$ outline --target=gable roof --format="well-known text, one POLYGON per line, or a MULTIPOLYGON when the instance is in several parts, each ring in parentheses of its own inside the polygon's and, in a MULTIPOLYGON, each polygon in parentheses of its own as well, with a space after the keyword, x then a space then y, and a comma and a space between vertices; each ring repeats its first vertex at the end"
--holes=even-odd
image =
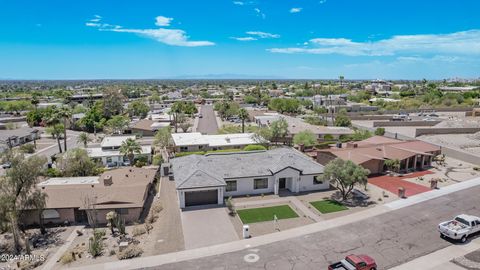
POLYGON ((298 151, 291 148, 278 148, 273 150, 265 151, 238 152, 201 155, 191 155, 174 159, 171 161, 177 189, 181 189, 197 187, 220 186, 225 185, 225 179, 229 179, 264 176, 271 176, 287 168, 291 168, 297 170, 303 174, 322 174, 324 166, 316 162, 298 151))

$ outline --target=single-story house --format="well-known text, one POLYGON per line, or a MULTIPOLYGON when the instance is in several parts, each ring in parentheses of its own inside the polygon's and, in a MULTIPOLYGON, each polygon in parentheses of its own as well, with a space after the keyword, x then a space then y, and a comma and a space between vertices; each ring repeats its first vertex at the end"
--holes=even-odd
POLYGON ((173 159, 172 164, 173 175, 181 208, 197 205, 210 204, 224 204, 224 197, 272 193, 277 194, 282 190, 288 190, 295 193, 307 191, 324 190, 329 189, 329 182, 322 179, 324 166, 316 162, 295 149, 289 148, 279 148, 267 151, 236 152, 201 155, 191 155, 173 159))
POLYGON ((416 140, 412 141, 403 141, 380 136, 374 136, 365 140, 356 142, 350 142, 327 149, 319 150, 317 154, 317 161, 321 164, 325 165, 332 160, 336 158, 340 158, 346 160, 350 160, 358 165, 370 170, 371 174, 379 174, 385 172, 388 168, 384 165, 385 160, 393 160, 398 159, 400 162, 400 171, 421 170, 430 167, 432 161, 435 156, 441 153, 440 147, 426 142, 416 140))
POLYGON ((306 130, 310 131, 317 136, 317 140, 324 140, 326 134, 327 135, 331 136, 335 139, 338 139, 342 135, 349 135, 354 133, 350 128, 346 127, 319 126, 310 124, 306 122, 302 119, 290 116, 280 114, 276 113, 266 113, 263 115, 255 116, 254 120, 256 124, 262 127, 267 127, 274 121, 284 118, 288 124, 288 135, 286 140, 292 140, 293 136, 294 136, 300 132, 306 130))
MULTIPOLYGON (((101 176, 81 177, 73 177, 51 178, 36 185, 38 188, 47 195, 46 202, 46 206, 41 215, 43 219, 44 223, 62 223, 67 222, 75 224, 81 224, 92 223, 88 216, 87 212, 95 208, 96 216, 96 220, 98 224, 103 224, 107 223, 106 214, 111 211, 115 211, 124 218, 126 222, 137 222, 145 206, 151 187, 157 171, 148 169, 130 167, 126 167, 105 172, 101 176)), ((24 224, 38 224, 40 216, 38 212, 25 214, 24 224)))
MULTIPOLYGON (((120 153, 120 148, 123 142, 130 138, 135 140, 137 138, 134 136, 106 136, 102 141, 100 147, 94 147, 86 149, 89 156, 93 159, 97 161, 101 161, 104 166, 113 167, 126 165, 130 165, 129 160, 124 154, 120 153)), ((151 161, 152 155, 152 149, 150 145, 141 145, 141 152, 135 154, 135 160, 136 160, 142 157, 146 158, 148 163, 152 162, 151 161)))
POLYGON ((142 136, 155 136, 156 132, 160 129, 162 128, 169 127, 171 123, 167 122, 159 122, 148 119, 142 119, 130 125, 130 132, 133 134, 138 134, 142 136))
POLYGON ((13 147, 17 146, 33 141, 37 139, 40 139, 40 133, 38 129, 27 127, 21 127, 21 128, 9 130, 2 130, 0 133, 0 143, 8 148, 9 147, 13 147))
POLYGON ((268 141, 259 138, 253 133, 240 133, 228 134, 206 135, 196 132, 192 133, 173 133, 172 137, 174 144, 175 152, 209 151, 210 150, 235 149, 241 149, 248 145, 253 145, 261 143, 268 143, 268 141))

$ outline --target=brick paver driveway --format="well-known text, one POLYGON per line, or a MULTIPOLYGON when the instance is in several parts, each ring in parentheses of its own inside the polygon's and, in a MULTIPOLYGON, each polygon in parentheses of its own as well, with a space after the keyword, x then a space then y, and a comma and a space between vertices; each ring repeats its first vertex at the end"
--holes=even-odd
POLYGON ((398 189, 401 187, 405 188, 406 192, 406 197, 412 196, 421 193, 426 192, 432 190, 425 186, 410 182, 402 179, 410 178, 414 178, 422 176, 428 174, 432 173, 428 171, 423 171, 421 172, 417 172, 400 177, 384 175, 370 178, 368 180, 369 183, 379 187, 395 194, 398 194, 398 189))

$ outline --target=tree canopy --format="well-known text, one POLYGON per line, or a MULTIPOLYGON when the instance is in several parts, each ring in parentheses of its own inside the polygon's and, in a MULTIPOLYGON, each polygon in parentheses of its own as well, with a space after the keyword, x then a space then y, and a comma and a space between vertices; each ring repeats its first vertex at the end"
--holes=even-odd
POLYGON ((349 160, 346 161, 339 158, 336 158, 328 163, 325 167, 323 177, 326 180, 330 181, 331 184, 335 185, 340 192, 342 196, 343 200, 346 200, 356 185, 366 185, 370 171, 356 164, 349 160))
POLYGON ((293 137, 293 140, 294 144, 299 145, 303 145, 307 147, 309 147, 314 146, 317 142, 317 138, 315 134, 308 130, 306 130, 300 132, 293 137))

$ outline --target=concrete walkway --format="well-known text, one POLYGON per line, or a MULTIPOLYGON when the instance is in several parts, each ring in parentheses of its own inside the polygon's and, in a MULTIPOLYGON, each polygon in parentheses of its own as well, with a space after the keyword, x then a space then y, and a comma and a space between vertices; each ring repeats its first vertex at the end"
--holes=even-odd
POLYGON ((70 247, 72 243, 77 236, 77 230, 81 230, 85 227, 83 226, 75 226, 65 242, 47 261, 43 264, 41 269, 44 270, 48 270, 53 269, 56 263, 62 256, 70 247))
POLYGON ((449 186, 441 189, 423 193, 403 200, 399 200, 383 205, 375 207, 348 215, 288 230, 261 236, 249 239, 244 239, 227 243, 212 246, 155 256, 146 257, 130 260, 113 262, 102 264, 85 266, 77 269, 133 269, 157 266, 217 255, 248 249, 281 241, 324 231, 355 222, 370 219, 379 215, 410 206, 445 195, 480 185, 480 177, 471 180, 449 186))
POLYGON ((401 265, 390 269, 391 270, 405 270, 418 269, 427 270, 450 269, 454 270, 459 269, 465 270, 465 269, 455 264, 450 262, 453 259, 463 256, 480 248, 480 238, 477 238, 465 244, 456 244, 429 254, 411 261, 407 263, 401 265))

